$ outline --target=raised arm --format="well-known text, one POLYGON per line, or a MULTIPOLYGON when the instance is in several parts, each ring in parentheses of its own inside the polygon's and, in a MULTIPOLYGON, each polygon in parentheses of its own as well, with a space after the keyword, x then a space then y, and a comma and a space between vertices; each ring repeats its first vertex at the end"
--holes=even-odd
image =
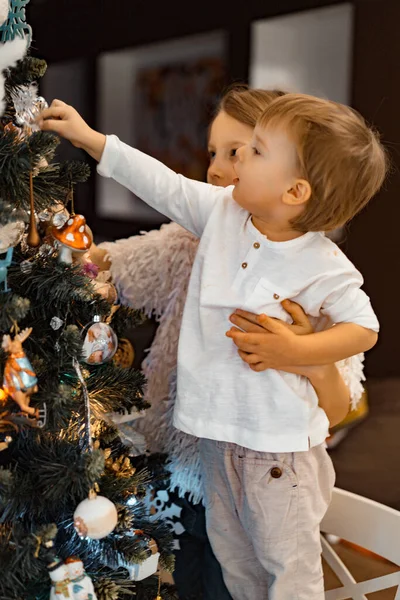
POLYGON ((181 225, 196 235, 200 237, 216 202, 222 199, 231 192, 223 188, 186 178, 176 173, 158 161, 123 143, 115 136, 106 136, 90 128, 74 108, 56 99, 48 110, 43 111, 39 123, 42 130, 54 131, 71 142, 75 146, 82 148, 99 162, 98 171, 102 176, 112 178, 129 189, 152 207, 181 225))

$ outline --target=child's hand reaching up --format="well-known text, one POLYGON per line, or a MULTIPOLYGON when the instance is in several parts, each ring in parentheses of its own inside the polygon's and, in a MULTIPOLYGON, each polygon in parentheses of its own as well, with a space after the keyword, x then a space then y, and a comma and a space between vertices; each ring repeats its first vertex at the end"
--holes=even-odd
POLYGON ((52 131, 71 142, 75 147, 82 148, 96 160, 100 161, 105 146, 106 138, 104 135, 91 129, 84 120, 74 108, 59 100, 54 100, 49 108, 44 110, 38 118, 38 124, 41 130, 46 131, 52 131))

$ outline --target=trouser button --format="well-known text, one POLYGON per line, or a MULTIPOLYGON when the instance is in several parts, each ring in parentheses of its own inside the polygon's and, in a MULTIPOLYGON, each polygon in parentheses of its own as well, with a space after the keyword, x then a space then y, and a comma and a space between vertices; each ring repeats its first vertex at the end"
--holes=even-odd
POLYGON ((271 476, 276 479, 280 478, 282 475, 282 470, 278 467, 273 467, 271 470, 271 476))

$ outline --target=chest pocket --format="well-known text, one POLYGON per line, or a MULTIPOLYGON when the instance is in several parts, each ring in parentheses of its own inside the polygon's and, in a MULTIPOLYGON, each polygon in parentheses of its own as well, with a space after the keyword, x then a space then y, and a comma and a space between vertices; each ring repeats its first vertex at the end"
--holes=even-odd
POLYGON ((246 310, 259 314, 263 313, 270 317, 277 318, 289 323, 292 321, 288 314, 281 305, 281 302, 286 299, 290 299, 294 294, 288 291, 276 286, 271 282, 264 278, 261 278, 256 285, 253 291, 246 300, 246 310))

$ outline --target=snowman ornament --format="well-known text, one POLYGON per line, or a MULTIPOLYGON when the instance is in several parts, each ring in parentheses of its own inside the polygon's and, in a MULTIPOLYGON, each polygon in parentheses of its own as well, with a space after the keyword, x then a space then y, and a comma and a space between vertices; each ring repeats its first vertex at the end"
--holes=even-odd
POLYGON ((48 566, 49 575, 51 580, 50 600, 56 600, 73 599, 72 590, 72 586, 69 577, 69 573, 68 566, 61 559, 57 558, 52 564, 48 566))
POLYGON ((72 596, 73 600, 97 600, 92 580, 90 578, 86 573, 82 561, 77 557, 71 557, 64 560, 68 570, 68 575, 72 588, 72 596))

